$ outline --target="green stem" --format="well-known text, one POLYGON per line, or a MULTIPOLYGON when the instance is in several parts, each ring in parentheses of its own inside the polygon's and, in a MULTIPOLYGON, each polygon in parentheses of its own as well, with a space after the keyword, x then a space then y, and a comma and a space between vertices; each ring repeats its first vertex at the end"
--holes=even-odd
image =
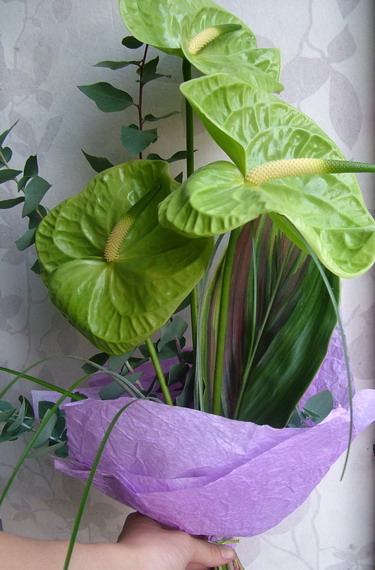
MULTIPOLYGON (((35 377, 4 367, 0 367, 0 371, 8 373, 18 377, 13 381, 12 381, 11 385, 21 378, 32 382, 50 390, 63 394, 65 394, 66 390, 35 377)), ((83 399, 84 397, 77 394, 69 393, 68 396, 73 400, 78 401, 83 399)))
MULTIPOLYGON (((194 119, 193 110, 189 102, 185 98, 186 144, 186 171, 187 177, 191 176, 194 172, 195 168, 194 161, 194 119)), ((192 337, 193 347, 196 351, 197 335, 198 307, 198 295, 195 287, 191 293, 191 300, 190 307, 191 317, 192 337)), ((183 60, 183 78, 184 82, 191 80, 192 76, 192 67, 189 61, 185 57, 183 60)))
POLYGON ((126 409, 138 400, 134 400, 122 407, 116 414, 109 425, 101 442, 96 454, 88 477, 86 482, 77 513, 72 533, 70 539, 69 545, 64 564, 63 570, 68 570, 76 540, 82 518, 95 475, 106 444, 113 429, 119 418, 126 409))
POLYGON ((213 407, 212 412, 217 415, 221 415, 222 408, 221 401, 221 396, 223 376, 226 335, 230 290, 231 277, 237 242, 243 228, 237 228, 231 232, 224 262, 222 283, 220 299, 218 327, 216 349, 215 367, 213 389, 213 407))
POLYGON ((162 369, 154 345, 149 337, 146 341, 146 345, 148 349, 157 377, 159 381, 162 392, 165 399, 166 404, 173 406, 173 402, 168 387, 164 374, 162 369))

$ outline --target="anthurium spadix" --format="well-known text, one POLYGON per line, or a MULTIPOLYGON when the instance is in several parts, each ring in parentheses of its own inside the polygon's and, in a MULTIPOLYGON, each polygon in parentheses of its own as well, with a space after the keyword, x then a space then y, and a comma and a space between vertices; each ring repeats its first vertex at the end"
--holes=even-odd
POLYGON ((179 186, 170 176, 167 164, 162 161, 143 161, 139 160, 113 167, 97 175, 80 194, 63 202, 47 215, 38 228, 36 243, 43 278, 48 288, 51 300, 76 328, 101 350, 111 354, 121 354, 133 348, 162 326, 202 276, 212 250, 212 239, 193 240, 161 227, 158 221, 157 211, 158 203, 179 186))
POLYGON ((162 224, 188 236, 207 236, 226 232, 240 226, 262 214, 274 215, 274 221, 281 221, 285 216, 308 242, 325 266, 338 276, 353 277, 366 271, 374 262, 375 250, 375 224, 365 205, 355 176, 347 172, 375 171, 374 166, 346 162, 337 147, 329 138, 310 118, 279 99, 226 74, 218 74, 193 80, 182 85, 181 89, 214 139, 236 164, 220 161, 199 169, 160 206, 159 215, 162 224))

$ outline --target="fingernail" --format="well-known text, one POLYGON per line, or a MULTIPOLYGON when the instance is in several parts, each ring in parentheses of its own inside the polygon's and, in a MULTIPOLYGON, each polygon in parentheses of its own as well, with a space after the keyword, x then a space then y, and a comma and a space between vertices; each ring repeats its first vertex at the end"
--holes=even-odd
POLYGON ((229 547, 225 546, 221 546, 220 549, 221 556, 226 560, 233 560, 235 555, 235 553, 233 549, 229 547))

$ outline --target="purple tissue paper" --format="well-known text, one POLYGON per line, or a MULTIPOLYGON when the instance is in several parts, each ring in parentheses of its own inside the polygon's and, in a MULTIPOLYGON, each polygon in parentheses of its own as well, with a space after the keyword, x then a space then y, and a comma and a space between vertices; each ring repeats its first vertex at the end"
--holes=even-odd
MULTIPOLYGON (((333 392, 335 408, 323 422, 311 428, 286 428, 280 429, 227 419, 191 409, 168 406, 150 401, 138 400, 124 411, 114 428, 104 450, 94 481, 94 486, 107 495, 166 525, 197 535, 229 537, 257 535, 276 525, 304 501, 348 445, 350 420, 345 385, 345 373, 339 346, 333 337, 327 358, 309 391, 309 395, 328 388, 333 392)), ((105 401, 91 398, 65 406, 69 445, 69 460, 55 460, 56 468, 69 475, 86 481, 102 438, 116 412, 131 400, 127 398, 105 401)), ((361 390, 353 398, 354 428, 353 438, 375 420, 375 390, 361 390)))

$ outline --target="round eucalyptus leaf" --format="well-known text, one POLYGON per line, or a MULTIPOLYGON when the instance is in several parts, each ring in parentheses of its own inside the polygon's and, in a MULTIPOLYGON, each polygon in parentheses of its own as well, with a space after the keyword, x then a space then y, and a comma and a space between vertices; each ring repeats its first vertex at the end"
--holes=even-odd
POLYGON ((157 209, 160 202, 179 186, 169 175, 167 164, 161 161, 133 161, 104 171, 94 178, 79 195, 65 201, 47 215, 38 228, 36 243, 43 278, 48 288, 51 300, 76 328, 101 350, 110 354, 121 354, 133 348, 162 326, 203 275, 212 247, 212 240, 204 238, 191 240, 161 226, 158 221, 157 209), (109 237, 114 227, 131 212, 135 213, 113 259, 108 261, 105 252, 109 237))

